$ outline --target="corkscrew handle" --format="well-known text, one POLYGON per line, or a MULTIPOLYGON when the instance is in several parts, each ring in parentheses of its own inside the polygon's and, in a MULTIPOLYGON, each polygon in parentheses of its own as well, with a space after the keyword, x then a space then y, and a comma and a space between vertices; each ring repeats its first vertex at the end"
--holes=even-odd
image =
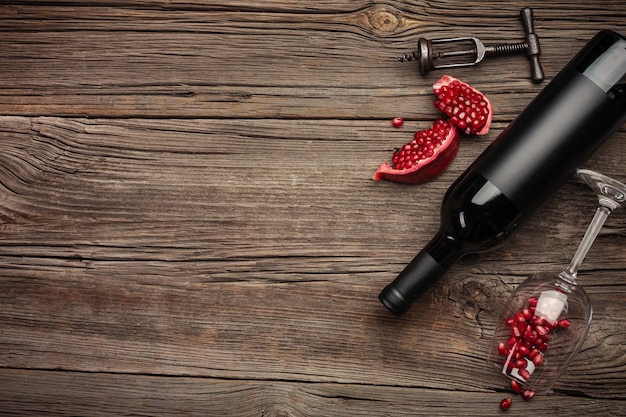
POLYGON ((541 83, 545 77, 539 58, 541 52, 538 37, 534 32, 534 20, 533 13, 531 8, 525 7, 520 11, 520 15, 526 34, 527 53, 531 67, 531 78, 534 83, 541 83))

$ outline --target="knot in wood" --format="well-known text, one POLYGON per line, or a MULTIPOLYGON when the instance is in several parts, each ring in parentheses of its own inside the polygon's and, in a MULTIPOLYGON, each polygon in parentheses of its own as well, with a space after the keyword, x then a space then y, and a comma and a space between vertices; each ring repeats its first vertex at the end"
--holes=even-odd
POLYGON ((481 311, 491 311, 494 307, 494 298, 498 291, 496 282, 487 278, 481 279, 471 278, 467 278, 452 283, 448 290, 448 299, 454 302, 453 310, 456 310, 458 315, 471 319, 477 318, 481 311))
POLYGON ((386 34, 394 33, 400 25, 400 20, 396 14, 382 6, 371 11, 368 15, 368 19, 369 23, 372 28, 376 33, 385 35, 386 34))

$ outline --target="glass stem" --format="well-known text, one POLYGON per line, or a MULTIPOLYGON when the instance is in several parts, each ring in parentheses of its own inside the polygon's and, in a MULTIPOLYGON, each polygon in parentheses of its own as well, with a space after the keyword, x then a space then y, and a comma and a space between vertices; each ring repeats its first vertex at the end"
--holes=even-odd
POLYGON ((609 215, 612 211, 612 208, 601 204, 598 208, 577 250, 566 271, 575 281, 579 268, 609 215))

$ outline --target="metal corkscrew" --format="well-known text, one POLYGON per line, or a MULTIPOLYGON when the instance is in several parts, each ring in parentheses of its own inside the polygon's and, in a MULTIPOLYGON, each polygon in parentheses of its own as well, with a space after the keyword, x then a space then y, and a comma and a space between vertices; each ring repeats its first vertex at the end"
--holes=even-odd
POLYGON ((520 15, 526 34, 524 41, 517 43, 506 43, 487 46, 476 37, 461 37, 431 40, 419 37, 417 51, 396 58, 401 62, 408 61, 417 61, 421 74, 424 75, 432 70, 468 66, 479 64, 484 58, 491 57, 525 53, 530 61, 531 71, 531 78, 534 83, 541 83, 545 77, 539 58, 541 52, 538 37, 534 32, 533 23, 533 13, 531 8, 526 7, 520 10, 520 15))

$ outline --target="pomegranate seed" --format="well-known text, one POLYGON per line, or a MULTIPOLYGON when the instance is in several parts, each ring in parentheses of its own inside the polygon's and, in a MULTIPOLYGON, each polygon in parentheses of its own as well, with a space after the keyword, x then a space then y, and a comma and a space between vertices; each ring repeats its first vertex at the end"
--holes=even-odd
POLYGON ((512 327, 516 325, 515 319, 513 318, 508 318, 505 323, 507 327, 512 327))
POLYGON ((526 319, 523 313, 516 313, 514 317, 515 319, 518 324, 526 324, 526 319))
POLYGON ((526 369, 521 369, 519 372, 520 377, 521 377, 526 381, 528 381, 529 380, 531 375, 529 371, 526 369))
POLYGON ((508 346, 513 346, 517 343, 518 339, 516 339, 516 338, 512 336, 508 338, 507 342, 508 346))
POLYGON ((538 316, 534 316, 532 320, 532 324, 535 326, 542 326, 546 327, 548 323, 546 321, 544 318, 538 316))
POLYGON ((392 126, 396 128, 399 128, 403 126, 404 122, 404 118, 400 117, 396 117, 392 119, 392 126))
POLYGON ((528 358, 531 360, 533 360, 536 356, 540 354, 540 352, 537 348, 533 348, 528 355, 528 358))
POLYGON ((526 308, 522 310, 521 313, 525 320, 527 321, 532 319, 533 315, 530 310, 531 309, 526 308))
POLYGON ((507 410, 511 407, 512 401, 512 399, 510 398, 506 398, 500 401, 500 408, 503 410, 507 410))
POLYGON ((562 319, 558 321, 558 326, 565 329, 570 327, 571 323, 569 319, 562 319))
POLYGON ((544 357, 544 355, 542 354, 537 354, 532 360, 532 361, 535 366, 539 366, 543 363, 544 357))
POLYGON ((506 356, 508 350, 506 344, 502 342, 501 341, 498 345, 498 351, 499 355, 504 356, 506 356))
POLYGON ((531 297, 527 299, 527 304, 532 307, 536 307, 538 302, 538 298, 536 297, 531 297))
POLYGON ((526 368, 528 364, 526 360, 522 359, 517 359, 515 362, 515 367, 521 370, 526 368))
POLYGON ((521 338, 522 334, 521 330, 516 326, 511 328, 511 333, 512 337, 517 338, 515 339, 519 339, 521 338))
POLYGON ((535 330, 538 336, 543 337, 548 335, 548 328, 547 330, 544 326, 538 325, 536 327, 535 325, 535 330))
POLYGON ((517 393, 521 393, 523 390, 522 386, 519 381, 512 379, 510 382, 510 386, 513 392, 517 393))
POLYGON ((534 397, 535 393, 536 392, 532 389, 527 389, 523 391, 522 396, 524 400, 529 401, 534 397))
POLYGON ((518 353, 519 351, 520 355, 525 356, 529 354, 530 350, 527 346, 523 345, 518 348, 518 353))
POLYGON ((535 332, 531 331, 526 331, 523 336, 524 340, 530 343, 534 343, 537 338, 537 334, 535 332))

